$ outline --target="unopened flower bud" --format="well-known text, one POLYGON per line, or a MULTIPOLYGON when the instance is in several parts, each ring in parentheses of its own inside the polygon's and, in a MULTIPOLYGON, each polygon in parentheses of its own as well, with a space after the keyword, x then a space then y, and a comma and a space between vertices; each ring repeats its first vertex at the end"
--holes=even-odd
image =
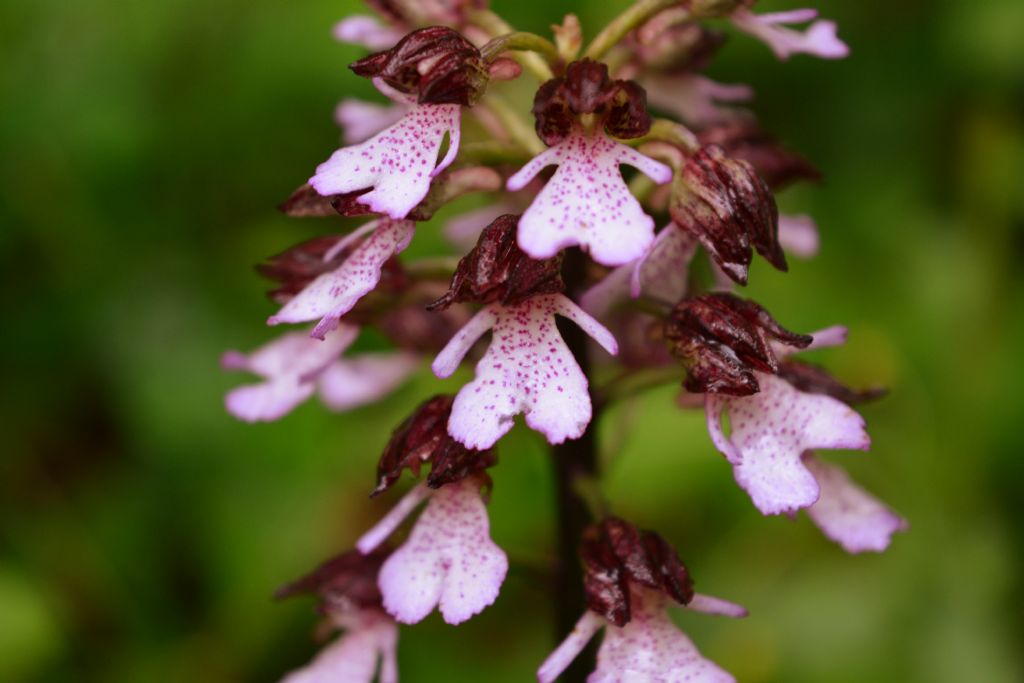
POLYGON ((413 31, 407 35, 392 48, 369 56, 349 66, 357 75, 369 78, 378 78, 397 91, 412 96, 418 104, 447 104, 472 105, 483 91, 488 80, 487 69, 477 48, 456 31, 442 26, 435 26, 413 31))
POLYGON ((792 347, 805 348, 812 342, 812 336, 795 334, 780 326, 764 308, 750 300, 745 300, 730 294, 720 293, 683 299, 665 321, 665 337, 671 352, 686 365, 688 372, 683 386, 692 393, 710 393, 744 396, 757 393, 760 388, 754 372, 775 373, 779 371, 779 361, 770 340, 774 339, 792 347))
POLYGON ((438 395, 422 403, 394 432, 383 452, 378 464, 378 485, 372 495, 376 495, 388 489, 397 481, 403 470, 408 469, 417 477, 422 464, 431 463, 431 471, 427 479, 427 486, 434 488, 459 481, 496 464, 496 455, 493 450, 477 451, 468 449, 448 435, 447 426, 454 397, 447 395, 438 395))
POLYGON ((519 217, 514 215, 502 215, 483 230, 476 246, 459 263, 447 293, 431 306, 431 310, 443 310, 453 303, 469 301, 482 304, 497 303, 509 306, 520 304, 535 296, 558 293, 564 290, 561 274, 561 255, 542 260, 532 259, 518 247, 516 233, 519 217))
POLYGON ((693 598, 693 583, 687 569, 674 550, 662 537, 653 532, 640 530, 622 519, 611 517, 586 529, 579 549, 584 567, 585 594, 589 608, 617 626, 622 627, 632 619, 632 583, 663 593, 676 602, 685 605, 693 598))
POLYGON ((727 156, 719 146, 711 145, 702 148, 689 159, 674 181, 670 206, 670 214, 679 227, 694 235, 710 253, 718 265, 734 280, 746 284, 748 267, 752 259, 752 247, 775 267, 787 271, 785 256, 778 242, 778 211, 773 194, 748 162, 727 156))

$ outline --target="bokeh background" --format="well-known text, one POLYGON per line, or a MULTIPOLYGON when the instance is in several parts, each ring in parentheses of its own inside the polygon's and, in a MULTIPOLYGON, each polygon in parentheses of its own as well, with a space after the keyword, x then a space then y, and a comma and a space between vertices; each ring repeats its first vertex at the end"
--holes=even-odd
MULTIPOLYGON (((367 501, 376 456, 397 418, 437 387, 425 374, 385 403, 339 417, 310 402, 277 424, 244 426, 224 414, 221 395, 244 378, 221 373, 216 360, 224 348, 252 348, 273 335, 261 322, 272 309, 251 264, 325 228, 322 223, 287 220, 273 209, 337 145, 331 108, 344 93, 370 93, 344 66, 360 53, 330 40, 331 23, 359 6, 354 0, 6 0, 0 7, 0 174, 0 264, 3 298, 0 491, 0 681, 270 681, 313 656, 311 604, 271 601, 272 589, 352 542, 395 498, 367 501)), ((802 57, 780 65, 760 43, 736 35, 710 70, 720 81, 752 83, 764 124, 823 168, 824 183, 786 191, 779 199, 786 210, 812 212, 823 230, 823 250, 813 262, 794 261, 788 276, 755 265, 749 291, 791 329, 808 330, 843 321, 852 329, 849 347, 817 357, 853 385, 889 385, 890 397, 864 409, 876 445, 869 454, 834 453, 859 480, 909 518, 913 528, 882 555, 846 556, 805 519, 761 518, 709 442, 699 414, 677 411, 669 387, 611 415, 604 426, 609 493, 618 512, 663 533, 680 548, 702 590, 747 604, 752 617, 739 623, 681 614, 679 619, 704 652, 746 682, 1008 683, 1023 680, 1022 453, 1024 190, 1024 4, 1014 0, 811 2, 837 21, 853 56, 835 64, 802 57)), ((517 429, 503 445, 491 513, 494 535, 516 564, 497 605, 456 631, 435 617, 402 632, 402 681, 526 681, 553 642, 547 592, 533 570, 551 556, 552 483, 545 452, 537 436, 517 429)), ((568 11, 578 11, 590 33, 625 2, 494 0, 494 7, 520 28, 542 31, 568 11)), ((422 228, 410 254, 444 254, 442 241, 422 228)))

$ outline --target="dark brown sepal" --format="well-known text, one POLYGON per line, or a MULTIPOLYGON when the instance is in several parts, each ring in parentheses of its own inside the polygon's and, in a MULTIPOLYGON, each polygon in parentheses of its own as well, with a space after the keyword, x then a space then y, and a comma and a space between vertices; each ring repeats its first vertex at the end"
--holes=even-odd
POLYGON ((773 190, 777 191, 798 180, 817 181, 821 179, 821 172, 805 158, 784 148, 778 140, 764 130, 753 119, 743 119, 713 126, 697 133, 701 144, 708 145, 712 144, 720 146, 728 156, 746 161, 752 165, 758 174, 773 190))
POLYGON ((886 395, 888 391, 883 388, 873 388, 862 390, 855 390, 842 383, 822 367, 802 361, 790 360, 785 360, 781 364, 777 374, 801 392, 827 395, 849 405, 853 405, 876 400, 886 395))
POLYGON ((761 390, 754 372, 778 373, 780 364, 771 346, 772 339, 796 348, 805 348, 812 342, 812 336, 793 333, 780 326, 765 309, 755 302, 723 292, 684 299, 673 310, 665 322, 664 333, 670 351, 688 368, 684 386, 691 393, 716 393, 737 396, 751 395, 761 390))
POLYGON ((278 589, 274 595, 276 600, 304 594, 316 595, 319 599, 318 610, 324 613, 333 610, 357 609, 381 606, 382 600, 377 578, 381 566, 391 552, 389 547, 383 546, 368 554, 363 554, 356 550, 347 551, 328 560, 306 575, 278 589))
POLYGON ((752 259, 752 247, 779 270, 787 270, 785 256, 778 242, 778 210, 774 197, 768 187, 748 162, 726 156, 720 147, 710 145, 702 148, 688 159, 681 172, 677 174, 673 184, 669 210, 677 225, 697 238, 727 275, 740 284, 746 284, 748 267, 752 259))
POLYGON ((419 104, 457 104, 470 107, 478 98, 488 82, 487 66, 475 46, 455 30, 440 25, 414 30, 401 39, 393 48, 369 56, 349 66, 357 75, 369 78, 379 78, 398 91, 415 97, 419 104))
POLYGON ((611 517, 598 524, 592 525, 585 530, 579 553, 583 561, 585 592, 589 608, 605 617, 612 624, 621 627, 631 620, 631 582, 665 594, 680 604, 687 604, 693 599, 693 583, 687 569, 674 550, 660 535, 649 531, 642 531, 620 518, 611 517))
POLYGON ((455 302, 469 302, 487 304, 496 302, 506 305, 516 305, 536 296, 561 292, 565 289, 561 276, 562 254, 543 260, 532 259, 518 247, 516 236, 519 216, 507 214, 497 218, 483 230, 476 246, 459 262, 447 293, 430 306, 430 310, 443 310, 455 302))
POLYGON ((471 451, 450 436, 446 430, 454 397, 449 395, 437 395, 424 402, 394 431, 379 460, 377 471, 378 484, 371 496, 378 495, 392 486, 404 470, 409 469, 415 476, 419 476, 420 468, 430 462, 432 469, 426 483, 432 488, 459 481, 475 473, 480 472, 497 463, 494 451, 471 451))
POLYGON ((587 58, 569 64, 564 76, 547 81, 537 90, 532 110, 536 120, 536 132, 548 146, 557 144, 569 134, 582 114, 595 114, 607 134, 621 138, 635 138, 646 134, 650 128, 651 122, 646 106, 646 93, 641 86, 631 81, 610 79, 607 65, 587 58))

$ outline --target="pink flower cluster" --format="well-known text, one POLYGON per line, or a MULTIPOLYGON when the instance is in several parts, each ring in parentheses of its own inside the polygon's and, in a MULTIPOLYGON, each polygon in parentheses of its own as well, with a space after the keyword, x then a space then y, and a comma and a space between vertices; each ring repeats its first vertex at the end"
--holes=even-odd
MULTIPOLYGON (((725 456, 738 483, 763 515, 806 513, 825 535, 852 553, 884 550, 906 521, 853 482, 840 466, 817 459, 820 449, 868 449, 864 419, 850 406, 876 394, 850 390, 822 369, 791 357, 795 351, 844 343, 847 330, 836 326, 808 336, 788 332, 755 302, 735 296, 755 252, 782 271, 788 255, 809 258, 818 250, 817 226, 808 215, 779 215, 774 193, 794 181, 817 178, 814 167, 761 130, 752 114, 734 105, 754 96, 746 85, 719 85, 700 73, 718 44, 700 20, 719 16, 766 43, 781 60, 800 52, 831 59, 848 54, 831 21, 814 21, 804 34, 783 25, 815 20, 814 10, 755 15, 747 2, 706 3, 708 15, 672 8, 640 18, 623 39, 614 70, 600 61, 601 50, 592 46, 581 58, 579 24, 573 16, 557 29, 556 43, 528 34, 495 35, 493 22, 477 23, 471 0, 393 4, 381 17, 353 16, 334 28, 338 39, 379 51, 351 65, 356 74, 370 79, 389 104, 344 100, 335 111, 345 142, 283 207, 295 216, 372 216, 359 228, 296 246, 260 267, 279 286, 270 295, 280 307, 267 324, 311 324, 309 331, 289 332, 248 355, 227 352, 223 367, 254 373, 264 381, 232 390, 225 401, 231 414, 245 421, 276 421, 317 392, 330 408, 349 411, 394 392, 429 359, 437 379, 456 377, 467 358, 475 368, 455 393, 427 399, 393 434, 379 463, 377 495, 397 483, 404 471, 429 473, 347 552, 284 591, 316 593, 331 627, 346 631, 309 665, 288 675, 287 682, 396 680, 397 624, 415 624, 437 609, 448 624, 462 624, 497 600, 510 560, 491 538, 487 507, 496 446, 520 416, 553 447, 584 436, 601 405, 618 398, 588 375, 592 366, 672 370, 685 389, 679 403, 705 409, 710 442, 725 456), (486 207, 467 210, 449 223, 446 236, 468 252, 459 262, 397 258, 443 205, 471 192, 490 192, 486 207), (509 123, 518 114, 488 100, 491 81, 521 77, 527 67, 542 78, 533 102, 536 136, 509 123), (394 348, 351 352, 365 326, 382 330, 394 348), (462 123, 468 117, 488 138, 463 144, 462 123), (395 548, 387 542, 422 507, 411 530, 395 548), (709 258, 711 276, 701 280, 697 258, 709 258), (518 65, 509 58, 513 51, 533 52, 518 65), (577 327, 566 341, 559 317, 577 327), (653 118, 648 105, 681 120, 653 118)), ((601 628, 605 632, 590 683, 732 681, 732 676, 704 657, 667 615, 672 604, 708 614, 743 617, 743 607, 693 592, 687 569, 667 540, 609 516, 580 531, 587 608, 574 630, 537 671, 541 683, 554 681, 601 628)))

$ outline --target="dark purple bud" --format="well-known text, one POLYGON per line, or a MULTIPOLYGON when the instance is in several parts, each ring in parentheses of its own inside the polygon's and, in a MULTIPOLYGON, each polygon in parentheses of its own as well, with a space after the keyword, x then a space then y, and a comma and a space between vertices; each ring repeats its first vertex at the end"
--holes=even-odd
POLYGON ((475 473, 480 472, 496 463, 496 456, 493 450, 481 451, 471 451, 448 435, 447 426, 454 397, 447 395, 437 395, 422 403, 393 433, 380 458, 377 469, 378 485, 371 495, 375 496, 391 487, 405 469, 409 469, 415 476, 419 476, 420 469, 424 463, 432 463, 432 470, 427 479, 428 486, 435 488, 461 480, 475 473))
POLYGON ((433 310, 443 310, 453 303, 470 302, 485 304, 498 302, 504 305, 517 305, 535 296, 562 292, 565 288, 561 276, 562 254, 543 260, 532 259, 518 247, 516 235, 519 215, 502 215, 483 230, 476 246, 459 262, 447 293, 429 307, 433 310))
POLYGON ((878 399, 889 393, 883 388, 874 388, 862 390, 855 390, 842 383, 823 368, 806 362, 791 360, 785 360, 780 365, 778 375, 799 390, 808 393, 828 395, 849 405, 853 405, 878 399))
POLYGON ((532 110, 535 117, 537 134, 549 145, 556 144, 566 137, 583 114, 595 114, 598 118, 598 122, 608 134, 621 138, 637 138, 649 132, 651 122, 646 107, 646 94, 642 87, 631 81, 610 79, 607 65, 587 59, 569 63, 564 76, 544 82, 536 93, 532 110))
POLYGON ((771 346, 771 339, 798 348, 804 348, 812 342, 812 336, 795 334, 783 328, 757 303, 724 292, 684 299, 673 310, 665 322, 665 337, 671 352, 688 367, 684 387, 691 393, 716 393, 738 396, 752 395, 761 389, 753 372, 778 373, 779 362, 771 346))
POLYGON ((318 609, 323 613, 333 610, 346 610, 381 606, 382 601, 377 579, 380 568, 390 553, 390 548, 383 546, 368 554, 363 554, 355 550, 348 551, 328 560, 308 574, 278 589, 274 595, 277 600, 303 594, 312 594, 319 598, 318 609))
POLYGON ((717 125, 701 131, 697 137, 703 145, 719 145, 728 156, 746 161, 752 165, 758 174, 772 189, 777 191, 798 180, 818 181, 821 177, 820 171, 803 157, 784 148, 775 138, 765 131, 755 121, 746 119, 717 125))
POLYGON ((752 247, 774 266, 783 271, 788 270, 784 254, 778 242, 778 211, 773 195, 748 162, 726 156, 721 148, 711 145, 702 148, 689 158, 673 184, 669 210, 676 224, 697 238, 727 275, 741 284, 746 284, 748 267, 752 259, 752 247))
POLYGON ((701 24, 693 22, 691 17, 685 13, 680 13, 678 7, 666 10, 658 14, 630 35, 628 39, 640 66, 673 73, 691 73, 704 70, 725 41, 725 33, 707 28, 701 24))
POLYGON ((427 311, 422 304, 403 307, 384 313, 374 321, 376 327, 397 347, 426 355, 433 356, 440 352, 448 342, 467 320, 461 313, 461 309, 451 309, 447 311, 427 311))
POLYGON ((434 26, 413 31, 400 40, 393 48, 367 57, 349 66, 357 75, 369 78, 379 78, 398 91, 415 97, 419 104, 459 104, 468 107, 475 102, 486 86, 488 78, 487 68, 478 49, 458 32, 444 26, 434 26))
POLYGON ((580 551, 585 573, 584 581, 588 607, 620 628, 631 620, 631 582, 664 593, 680 604, 688 604, 693 597, 693 583, 687 569, 671 546, 656 533, 640 530, 622 519, 611 517, 598 524, 592 525, 585 531, 580 551))

